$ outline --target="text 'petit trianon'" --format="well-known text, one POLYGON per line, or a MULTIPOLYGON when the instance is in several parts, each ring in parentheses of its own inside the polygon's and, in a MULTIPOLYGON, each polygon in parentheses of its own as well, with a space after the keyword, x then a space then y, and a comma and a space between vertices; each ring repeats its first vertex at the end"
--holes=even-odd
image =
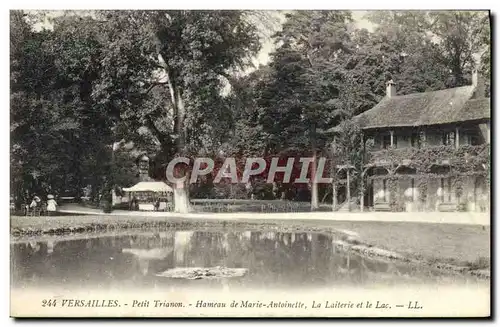
MULTIPOLYGON (((222 179, 230 179, 231 183, 248 183, 251 176, 253 176, 265 174, 268 164, 264 158, 247 158, 242 173, 237 166, 236 159, 232 157, 227 157, 218 171, 212 183, 220 183, 222 179)), ((284 183, 308 183, 312 181, 308 176, 311 164, 316 160, 311 157, 302 157, 298 159, 300 166, 300 175, 292 181, 291 180, 293 170, 295 166, 296 158, 288 158, 285 165, 279 165, 280 158, 274 156, 270 162, 266 180, 267 183, 274 183, 277 173, 283 173, 283 178, 279 179, 284 183)), ((205 157, 195 158, 189 179, 190 184, 196 183, 198 178, 212 173, 214 171, 215 163, 213 159, 205 157)), ((178 164, 190 165, 191 161, 188 157, 178 157, 170 161, 166 169, 166 177, 169 182, 175 184, 180 184, 185 183, 188 176, 174 176, 175 169, 178 164)), ((326 157, 316 158, 317 163, 315 175, 313 174, 314 182, 320 184, 331 184, 333 179, 329 177, 322 177, 325 169, 326 157)))

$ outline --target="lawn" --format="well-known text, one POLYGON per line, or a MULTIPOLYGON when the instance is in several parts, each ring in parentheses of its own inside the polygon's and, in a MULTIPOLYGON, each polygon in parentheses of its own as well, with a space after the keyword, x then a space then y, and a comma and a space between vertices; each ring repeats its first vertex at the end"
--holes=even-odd
POLYGON ((490 258, 490 227, 477 225, 419 223, 411 222, 383 222, 365 221, 361 222, 343 221, 303 221, 304 226, 326 227, 352 231, 358 233, 363 242, 379 247, 396 251, 403 254, 430 259, 435 259, 453 262, 473 262, 490 258))

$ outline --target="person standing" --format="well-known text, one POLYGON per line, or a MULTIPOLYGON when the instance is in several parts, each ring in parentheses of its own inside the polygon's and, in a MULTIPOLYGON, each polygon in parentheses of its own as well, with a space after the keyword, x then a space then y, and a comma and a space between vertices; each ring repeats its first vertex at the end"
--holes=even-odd
POLYGON ((158 196, 155 200, 154 205, 154 209, 155 211, 159 211, 160 207, 160 199, 158 196))
POLYGON ((47 211, 49 216, 52 216, 57 209, 57 203, 55 200, 53 195, 49 194, 47 197, 47 211))
POLYGON ((41 202, 40 198, 38 196, 34 195, 33 199, 30 205, 29 206, 29 210, 31 215, 34 216, 37 214, 37 207, 38 207, 40 202, 41 202))

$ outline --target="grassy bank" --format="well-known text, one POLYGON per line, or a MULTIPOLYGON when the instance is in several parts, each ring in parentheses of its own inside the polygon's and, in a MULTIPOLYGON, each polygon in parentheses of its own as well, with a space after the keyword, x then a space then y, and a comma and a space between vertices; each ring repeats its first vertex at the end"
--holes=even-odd
POLYGON ((347 241, 355 245, 361 245, 360 250, 377 255, 377 249, 391 251, 408 260, 423 262, 434 266, 445 267, 458 267, 470 270, 486 270, 490 268, 490 226, 401 222, 353 221, 298 220, 239 220, 193 219, 151 217, 113 216, 102 215, 98 216, 88 215, 86 216, 33 217, 11 217, 11 233, 14 238, 39 235, 56 235, 118 231, 135 228, 216 229, 274 230, 294 232, 316 232, 335 233, 347 241))

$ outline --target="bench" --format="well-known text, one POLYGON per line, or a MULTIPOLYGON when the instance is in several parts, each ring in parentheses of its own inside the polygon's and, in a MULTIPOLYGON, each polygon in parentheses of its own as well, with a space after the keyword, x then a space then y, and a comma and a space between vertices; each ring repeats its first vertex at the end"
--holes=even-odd
POLYGON ((456 203, 440 203, 438 206, 438 211, 441 212, 453 212, 457 211, 458 208, 456 203))
POLYGON ((390 204, 388 203, 375 203, 374 206, 374 211, 385 211, 383 212, 391 211, 390 204))

